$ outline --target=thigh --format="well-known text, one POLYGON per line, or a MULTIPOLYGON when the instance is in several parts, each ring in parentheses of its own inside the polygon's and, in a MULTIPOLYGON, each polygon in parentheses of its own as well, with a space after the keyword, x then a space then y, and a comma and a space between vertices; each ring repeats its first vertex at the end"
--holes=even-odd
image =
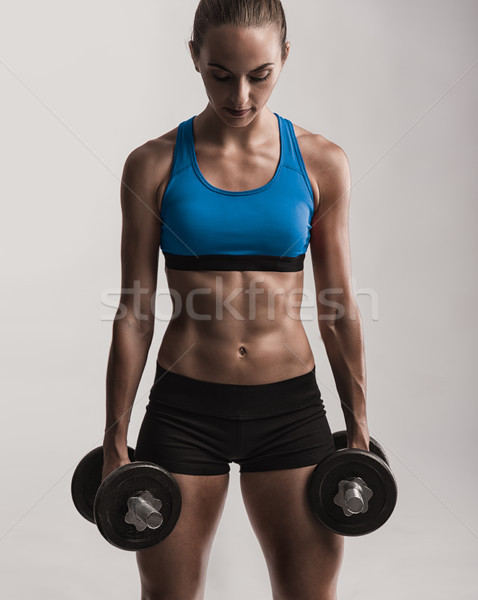
POLYGON ((315 465, 306 467, 272 471, 241 473, 241 489, 249 519, 261 546, 266 560, 274 596, 274 600, 309 600, 313 599, 328 600, 335 600, 337 581, 343 557, 344 541, 343 537, 328 530, 317 521, 310 508, 307 497, 307 482, 315 465))
POLYGON ((180 487, 182 498, 182 510, 177 523, 171 534, 159 544, 151 548, 136 552, 136 556, 141 580, 142 600, 170 599, 193 600, 203 600, 207 565, 213 540, 225 503, 229 479, 229 474, 200 476, 180 474, 173 474, 180 487))

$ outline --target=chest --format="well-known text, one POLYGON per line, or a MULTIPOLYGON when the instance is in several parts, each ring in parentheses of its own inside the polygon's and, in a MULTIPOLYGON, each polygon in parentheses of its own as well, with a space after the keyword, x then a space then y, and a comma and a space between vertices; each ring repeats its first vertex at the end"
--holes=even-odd
MULTIPOLYGON (((211 186, 212 182, 196 177, 192 168, 174 178, 163 199, 161 212, 162 226, 161 235, 163 250, 180 254, 244 254, 285 256, 296 256, 304 252, 308 244, 313 203, 301 174, 295 170, 282 165, 273 177, 264 187, 246 191, 219 191, 211 186)), ((251 184, 257 187, 258 180, 251 184)))
POLYGON ((208 183, 217 188, 224 190, 237 192, 246 191, 263 187, 273 179, 280 161, 280 147, 274 147, 270 145, 264 145, 251 151, 217 152, 205 147, 196 149, 197 165, 202 175, 208 183))

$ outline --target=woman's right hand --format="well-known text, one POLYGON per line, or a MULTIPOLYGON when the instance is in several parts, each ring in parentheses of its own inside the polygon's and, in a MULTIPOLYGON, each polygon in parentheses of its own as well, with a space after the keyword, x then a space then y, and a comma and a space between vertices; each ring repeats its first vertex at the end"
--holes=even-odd
POLYGON ((121 459, 117 457, 113 457, 108 455, 109 454, 104 454, 104 459, 102 473, 101 481, 103 481, 108 475, 121 466, 126 464, 130 464, 131 462, 130 458, 121 459))

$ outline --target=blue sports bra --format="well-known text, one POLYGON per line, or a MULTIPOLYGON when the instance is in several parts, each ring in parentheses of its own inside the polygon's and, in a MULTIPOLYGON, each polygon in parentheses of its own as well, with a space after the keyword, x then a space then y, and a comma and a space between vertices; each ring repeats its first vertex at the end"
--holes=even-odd
POLYGON ((274 112, 278 120, 281 145, 280 159, 273 178, 261 187, 245 191, 231 191, 219 189, 206 181, 199 169, 194 144, 193 117, 181 123, 178 129, 170 178, 162 198, 160 244, 168 268, 186 270, 225 270, 298 271, 303 270, 304 257, 308 247, 314 204, 312 187, 306 171, 292 123, 274 112))

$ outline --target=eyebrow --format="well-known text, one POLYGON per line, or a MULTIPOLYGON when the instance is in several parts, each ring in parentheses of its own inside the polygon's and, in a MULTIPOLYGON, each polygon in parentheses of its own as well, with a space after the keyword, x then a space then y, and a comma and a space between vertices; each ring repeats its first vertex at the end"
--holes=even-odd
MULTIPOLYGON (((269 66, 273 66, 275 64, 270 62, 269 63, 265 63, 262 65, 250 71, 253 72, 259 71, 269 66)), ((226 71, 231 72, 230 70, 219 64, 215 63, 208 63, 208 66, 216 67, 222 70, 226 71)))

